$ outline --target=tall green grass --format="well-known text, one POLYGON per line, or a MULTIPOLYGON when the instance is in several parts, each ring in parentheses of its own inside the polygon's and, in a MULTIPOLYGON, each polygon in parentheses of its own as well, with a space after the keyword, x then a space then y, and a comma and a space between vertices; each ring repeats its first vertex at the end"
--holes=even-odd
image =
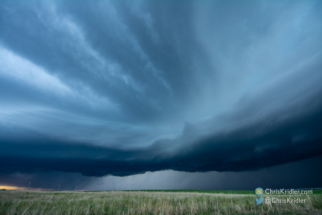
POLYGON ((302 196, 292 196, 292 198, 297 197, 307 200, 305 204, 276 204, 268 205, 264 203, 260 205, 255 205, 255 195, 235 194, 178 192, 154 192, 132 191, 88 192, 73 192, 23 191, 0 191, 0 214, 12 215, 15 214, 53 214, 57 215, 68 214, 146 214, 152 215, 153 214, 161 215, 172 214, 322 214, 322 194, 302 196))

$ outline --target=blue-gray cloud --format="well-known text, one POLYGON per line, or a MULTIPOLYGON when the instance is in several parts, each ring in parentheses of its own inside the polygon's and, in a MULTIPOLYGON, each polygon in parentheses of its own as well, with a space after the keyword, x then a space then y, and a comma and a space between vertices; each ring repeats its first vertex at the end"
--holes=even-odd
POLYGON ((75 172, 90 176, 139 174, 148 171, 172 170, 197 172, 212 171, 243 171, 257 169, 321 155, 322 105, 322 41, 321 3, 313 1, 281 2, 258 1, 250 2, 179 2, 115 1, 81 2, 40 1, 23 2, 1 1, 0 6, 0 117, 1 171, 9 173, 19 172, 56 171, 75 172))

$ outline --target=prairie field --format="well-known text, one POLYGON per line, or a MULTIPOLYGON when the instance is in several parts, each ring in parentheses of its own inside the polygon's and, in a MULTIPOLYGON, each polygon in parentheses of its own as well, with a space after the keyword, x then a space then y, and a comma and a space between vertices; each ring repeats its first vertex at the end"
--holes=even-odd
POLYGON ((0 191, 0 214, 12 215, 17 214, 21 215, 38 214, 53 214, 57 215, 68 214, 145 214, 153 215, 188 214, 322 214, 322 195, 320 191, 315 192, 314 195, 270 196, 280 198, 298 198, 305 199, 305 203, 294 203, 264 204, 256 205, 255 200, 256 195, 249 191, 232 192, 206 191, 168 191, 164 192, 158 191, 111 191, 101 192, 39 191, 13 190, 11 191, 0 191))

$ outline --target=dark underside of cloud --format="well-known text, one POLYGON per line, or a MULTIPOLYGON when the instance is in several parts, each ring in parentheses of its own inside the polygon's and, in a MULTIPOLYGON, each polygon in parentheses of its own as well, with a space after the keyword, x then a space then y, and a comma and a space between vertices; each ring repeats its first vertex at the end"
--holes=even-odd
POLYGON ((258 122, 239 126, 233 130, 226 130, 210 135, 197 135, 192 125, 187 125, 182 135, 176 139, 164 139, 158 140, 149 147, 141 149, 116 149, 89 145, 73 142, 68 142, 30 133, 24 136, 1 140, 0 164, 1 172, 9 174, 16 172, 27 173, 35 173, 43 171, 57 171, 81 173, 87 176, 101 176, 108 175, 123 176, 143 173, 147 171, 174 170, 192 172, 219 171, 240 171, 253 170, 322 155, 322 138, 321 134, 322 126, 321 100, 311 100, 309 109, 303 107, 293 111, 290 116, 285 113, 285 117, 270 115, 258 122), (184 141, 184 144, 177 144, 184 141))
POLYGON ((12 175, 16 173, 34 174, 60 172, 88 176, 127 176, 157 171, 170 170, 189 172, 230 171, 234 172, 255 171, 274 166, 322 156, 322 31, 321 2, 315 1, 241 1, 190 1, 186 3, 178 1, 83 1, 79 2, 47 1, 1 1, 0 6, 0 175, 12 175))

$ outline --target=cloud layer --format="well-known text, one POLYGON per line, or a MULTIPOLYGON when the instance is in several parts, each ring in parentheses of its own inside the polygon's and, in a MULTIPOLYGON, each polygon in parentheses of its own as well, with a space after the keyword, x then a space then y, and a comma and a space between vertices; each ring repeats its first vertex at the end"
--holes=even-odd
POLYGON ((322 155, 322 40, 321 3, 313 1, 280 2, 260 1, 247 2, 221 1, 161 2, 139 1, 84 1, 80 2, 42 1, 21 2, 1 1, 0 9, 0 173, 7 174, 52 171, 79 173, 88 176, 102 176, 107 175, 124 176, 153 171, 171 170, 193 172, 222 171, 250 171, 322 155))

